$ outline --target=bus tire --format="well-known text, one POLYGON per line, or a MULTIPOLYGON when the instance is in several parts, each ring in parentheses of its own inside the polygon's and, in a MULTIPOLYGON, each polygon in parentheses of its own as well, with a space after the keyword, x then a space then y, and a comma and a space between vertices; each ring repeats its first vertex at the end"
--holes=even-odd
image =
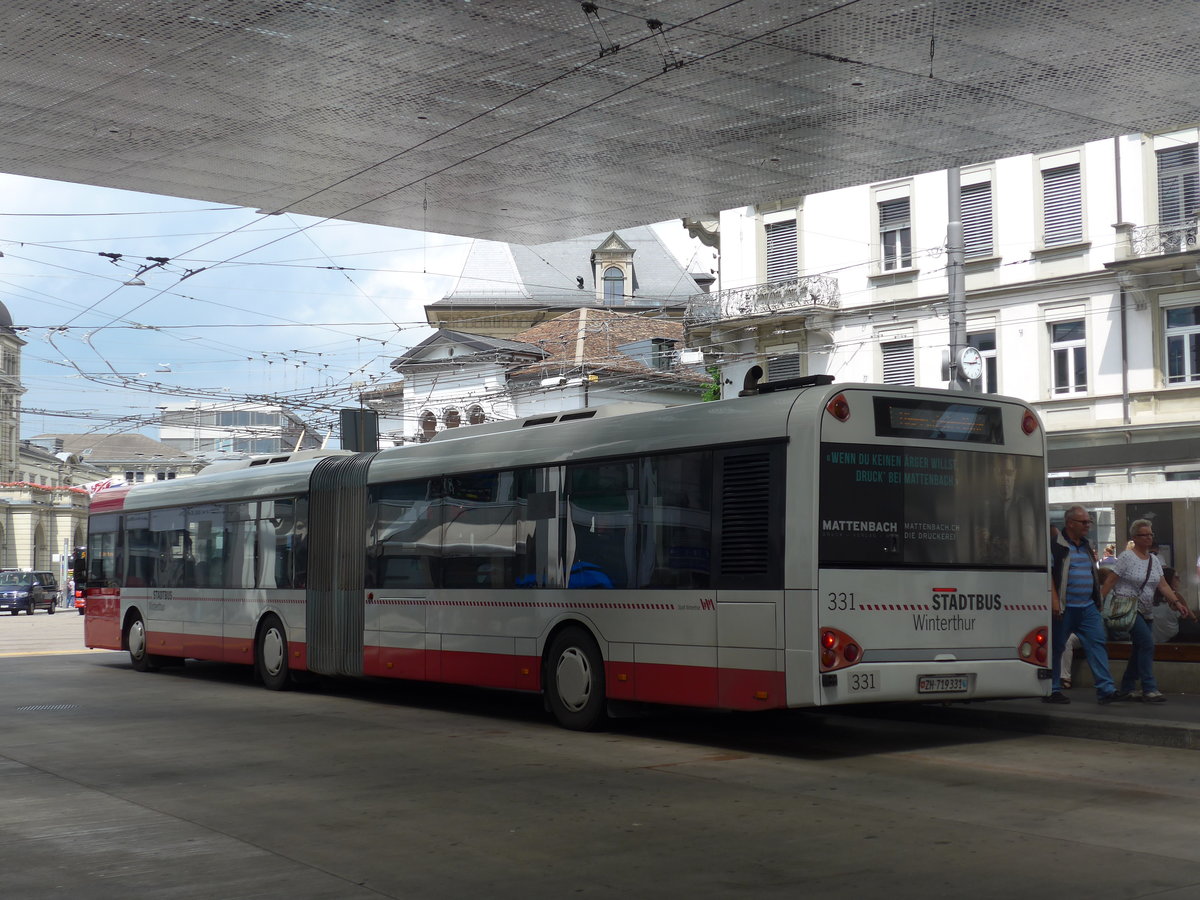
POLYGON ((267 689, 275 691, 286 690, 291 684, 288 662, 288 644, 284 627, 277 616, 270 614, 264 618, 259 628, 256 640, 255 669, 260 680, 267 689))
POLYGON ((605 719, 606 705, 604 663, 596 643, 588 631, 578 626, 569 626, 558 633, 551 641, 545 663, 545 695, 550 710, 559 724, 568 729, 584 731, 597 729, 605 719))
POLYGON ((148 641, 144 621, 140 615, 136 615, 130 622, 126 631, 126 645, 129 651, 131 666, 135 671, 144 672, 157 670, 159 664, 156 656, 148 652, 148 641))

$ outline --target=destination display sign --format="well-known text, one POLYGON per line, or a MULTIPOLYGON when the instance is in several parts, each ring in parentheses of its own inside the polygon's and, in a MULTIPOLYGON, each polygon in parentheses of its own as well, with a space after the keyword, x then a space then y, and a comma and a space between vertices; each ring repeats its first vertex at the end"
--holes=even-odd
POLYGON ((1046 556, 1045 479, 1039 458, 962 449, 825 443, 821 445, 819 551, 821 566, 978 566, 1025 567, 1044 566, 1046 556))
POLYGON ((1004 444, 1002 411, 1000 407, 973 403, 947 402, 929 399, 874 397, 876 434, 883 437, 898 437, 996 444, 1004 444))

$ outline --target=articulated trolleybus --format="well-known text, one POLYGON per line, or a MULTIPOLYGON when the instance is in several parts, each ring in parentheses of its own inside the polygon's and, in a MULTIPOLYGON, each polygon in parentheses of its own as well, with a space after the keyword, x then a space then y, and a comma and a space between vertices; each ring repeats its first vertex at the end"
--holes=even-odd
POLYGON ((93 500, 87 557, 86 644, 129 651, 134 669, 147 670, 189 658, 251 664, 266 687, 279 690, 312 674, 429 680, 542 693, 547 707, 566 728, 592 729, 623 702, 751 710, 882 701, 959 700, 1045 694, 1049 619, 1043 428, 1022 402, 999 397, 869 385, 839 386, 819 376, 759 386, 750 397, 624 414, 611 407, 447 430, 428 443, 368 453, 244 461, 192 478, 110 489, 93 500))

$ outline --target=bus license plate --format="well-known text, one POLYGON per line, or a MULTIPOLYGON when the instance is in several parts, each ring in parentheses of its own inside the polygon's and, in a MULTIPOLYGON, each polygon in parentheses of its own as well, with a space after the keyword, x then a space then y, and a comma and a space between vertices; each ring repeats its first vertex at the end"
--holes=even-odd
POLYGON ((926 676, 918 676, 918 693, 965 693, 968 689, 968 675, 926 676))

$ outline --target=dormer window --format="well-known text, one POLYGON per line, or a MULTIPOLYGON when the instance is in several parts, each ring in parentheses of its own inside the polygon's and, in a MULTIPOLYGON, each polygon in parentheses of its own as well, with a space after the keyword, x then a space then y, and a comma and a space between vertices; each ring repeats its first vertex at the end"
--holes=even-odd
POLYGON ((636 292, 637 284, 633 261, 634 250, 614 231, 597 247, 592 251, 591 257, 594 281, 596 288, 596 298, 608 306, 619 306, 629 302, 636 292))

